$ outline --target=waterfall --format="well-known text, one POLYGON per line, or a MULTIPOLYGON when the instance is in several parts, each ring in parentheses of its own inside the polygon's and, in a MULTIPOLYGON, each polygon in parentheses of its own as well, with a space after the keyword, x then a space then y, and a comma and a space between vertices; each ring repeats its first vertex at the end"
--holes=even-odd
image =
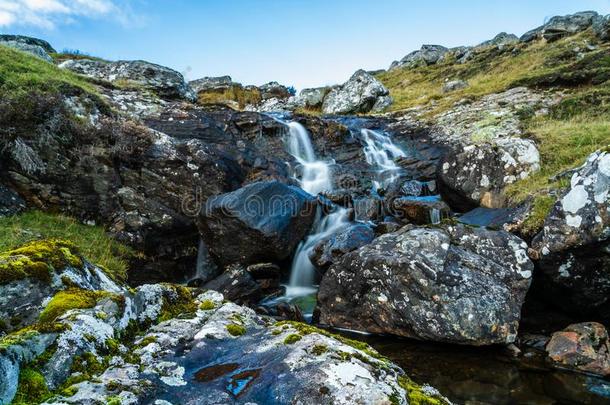
POLYGON ((439 224, 441 221, 441 212, 440 210, 436 208, 432 208, 430 211, 430 220, 432 224, 439 224))
POLYGON ((398 157, 405 157, 406 155, 404 151, 394 144, 389 136, 380 132, 367 129, 361 129, 361 136, 365 144, 364 151, 367 163, 377 169, 378 178, 372 182, 375 191, 387 186, 397 179, 400 168, 393 160, 398 157))
MULTIPOLYGON (((315 278, 315 268, 309 258, 309 254, 320 240, 332 234, 349 222, 347 209, 339 208, 322 218, 319 211, 311 233, 298 247, 292 263, 290 281, 287 291, 287 296, 297 296, 311 293, 315 278)), ((302 189, 315 196, 323 191, 332 190, 332 174, 330 164, 335 163, 317 159, 308 131, 301 124, 294 122, 286 123, 289 130, 289 136, 286 143, 288 151, 300 165, 301 175, 298 180, 302 189)))

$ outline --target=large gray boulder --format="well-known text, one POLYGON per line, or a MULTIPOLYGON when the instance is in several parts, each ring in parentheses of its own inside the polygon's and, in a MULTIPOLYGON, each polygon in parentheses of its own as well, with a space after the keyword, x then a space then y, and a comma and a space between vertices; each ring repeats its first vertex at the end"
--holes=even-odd
POLYGON ((322 105, 325 97, 331 89, 328 87, 322 87, 318 88, 311 88, 303 89, 295 99, 295 103, 299 106, 306 108, 320 108, 322 105))
POLYGON ((590 11, 585 11, 569 15, 561 16, 556 16, 550 19, 547 23, 524 34, 520 39, 523 42, 529 42, 536 39, 543 38, 549 41, 554 41, 566 36, 572 35, 585 30, 592 26, 594 22, 599 16, 598 12, 590 11))
POLYGON ((389 106, 392 101, 388 91, 380 81, 361 69, 354 73, 352 77, 344 84, 341 87, 333 88, 324 99, 322 110, 324 114, 341 114, 364 113, 372 111, 381 111, 389 106))
POLYGON ((412 52, 399 61, 396 61, 392 63, 389 69, 391 70, 396 68, 403 67, 411 68, 416 67, 433 65, 442 60, 445 55, 449 52, 449 49, 440 45, 423 45, 420 49, 412 52))
POLYGON ((550 298, 565 309, 580 313, 584 311, 601 311, 605 317, 610 316, 610 311, 607 307, 610 303, 610 152, 595 152, 589 156, 585 164, 573 174, 570 186, 558 200, 545 220, 542 232, 534 238, 533 246, 539 253, 540 259, 539 264, 546 281, 545 288, 550 298))
POLYGON ((291 256, 298 244, 309 232, 315 217, 317 204, 316 199, 299 188, 274 181, 250 184, 236 191, 211 198, 206 203, 200 213, 198 223, 200 232, 212 255, 222 264, 230 264, 234 263, 249 264, 287 259, 291 256))
POLYGON ((506 232, 457 225, 434 228, 414 228, 408 225, 397 232, 381 236, 372 243, 346 255, 327 271, 321 282, 318 298, 321 324, 367 332, 405 336, 426 340, 474 345, 507 344, 516 340, 522 306, 531 281, 533 263, 528 259, 526 242, 506 232))
POLYGON ((169 68, 148 62, 144 61, 124 61, 110 62, 98 60, 84 59, 77 60, 67 60, 59 65, 60 68, 67 69, 86 76, 111 82, 128 82, 140 85, 164 98, 171 99, 185 99, 193 102, 196 98, 195 93, 185 81, 182 74, 169 68))
POLYGON ((52 57, 48 54, 56 52, 50 44, 43 40, 36 38, 18 35, 0 35, 0 45, 1 45, 17 49, 21 51, 29 53, 49 62, 53 62, 52 57))

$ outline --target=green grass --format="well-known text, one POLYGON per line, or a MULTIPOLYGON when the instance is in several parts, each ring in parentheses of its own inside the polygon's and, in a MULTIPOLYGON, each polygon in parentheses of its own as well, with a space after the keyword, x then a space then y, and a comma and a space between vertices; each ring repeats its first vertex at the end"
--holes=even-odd
POLYGON ((34 91, 45 93, 58 93, 67 89, 78 89, 89 93, 96 94, 96 90, 86 79, 67 70, 60 69, 53 64, 42 60, 26 53, 3 46, 0 46, 0 94, 2 97, 13 96, 34 91))
POLYGON ((229 100, 237 103, 241 109, 250 104, 258 104, 261 100, 260 90, 256 89, 246 89, 240 85, 231 85, 228 89, 222 90, 217 90, 203 91, 198 94, 198 103, 203 105, 210 104, 226 104, 229 100))
POLYGON ((518 53, 514 56, 509 47, 502 52, 493 46, 481 52, 473 59, 463 64, 456 63, 453 59, 436 65, 413 68, 401 68, 381 73, 377 77, 389 90, 395 102, 389 109, 395 111, 436 102, 433 113, 438 113, 447 109, 460 99, 474 99, 493 93, 500 92, 519 85, 549 86, 556 82, 549 80, 570 79, 583 83, 588 80, 602 80, 609 77, 610 60, 607 56, 610 44, 599 44, 599 49, 589 54, 580 61, 573 49, 577 45, 583 46, 584 41, 596 43, 590 31, 548 44, 543 41, 537 41, 531 44, 517 44, 518 53), (465 79, 470 86, 445 95, 441 90, 445 80, 465 79), (574 70, 584 74, 574 76, 574 70))
POLYGON ((114 280, 123 281, 127 279, 128 261, 134 254, 132 249, 118 242, 108 235, 103 227, 85 225, 72 218, 61 215, 44 213, 39 211, 31 211, 15 216, 0 218, 0 252, 8 251, 29 242, 44 239, 61 239, 71 241, 86 259, 103 268, 114 280))

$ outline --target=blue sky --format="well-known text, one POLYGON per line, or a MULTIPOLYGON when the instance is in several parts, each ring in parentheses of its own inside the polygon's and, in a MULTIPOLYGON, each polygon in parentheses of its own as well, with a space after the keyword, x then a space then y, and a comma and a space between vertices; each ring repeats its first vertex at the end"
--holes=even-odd
POLYGON ((57 49, 76 49, 108 59, 143 59, 171 67, 185 74, 189 79, 228 74, 241 83, 259 85, 272 80, 300 88, 344 82, 357 68, 372 69, 387 68, 391 62, 426 43, 454 46, 476 44, 492 37, 502 30, 519 35, 541 24, 550 16, 585 10, 593 10, 610 15, 610 0, 472 1, 431 0, 423 1, 393 0, 157 0, 0 0, 0 31, 46 38, 57 49))

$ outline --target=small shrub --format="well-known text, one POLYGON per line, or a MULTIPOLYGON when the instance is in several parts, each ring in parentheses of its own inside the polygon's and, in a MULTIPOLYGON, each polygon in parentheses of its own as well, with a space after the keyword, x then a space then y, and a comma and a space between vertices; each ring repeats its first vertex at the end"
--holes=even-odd
POLYGON ((226 328, 229 333, 233 336, 241 336, 245 334, 246 333, 246 329, 244 326, 233 323, 229 323, 231 324, 226 325, 226 328))

